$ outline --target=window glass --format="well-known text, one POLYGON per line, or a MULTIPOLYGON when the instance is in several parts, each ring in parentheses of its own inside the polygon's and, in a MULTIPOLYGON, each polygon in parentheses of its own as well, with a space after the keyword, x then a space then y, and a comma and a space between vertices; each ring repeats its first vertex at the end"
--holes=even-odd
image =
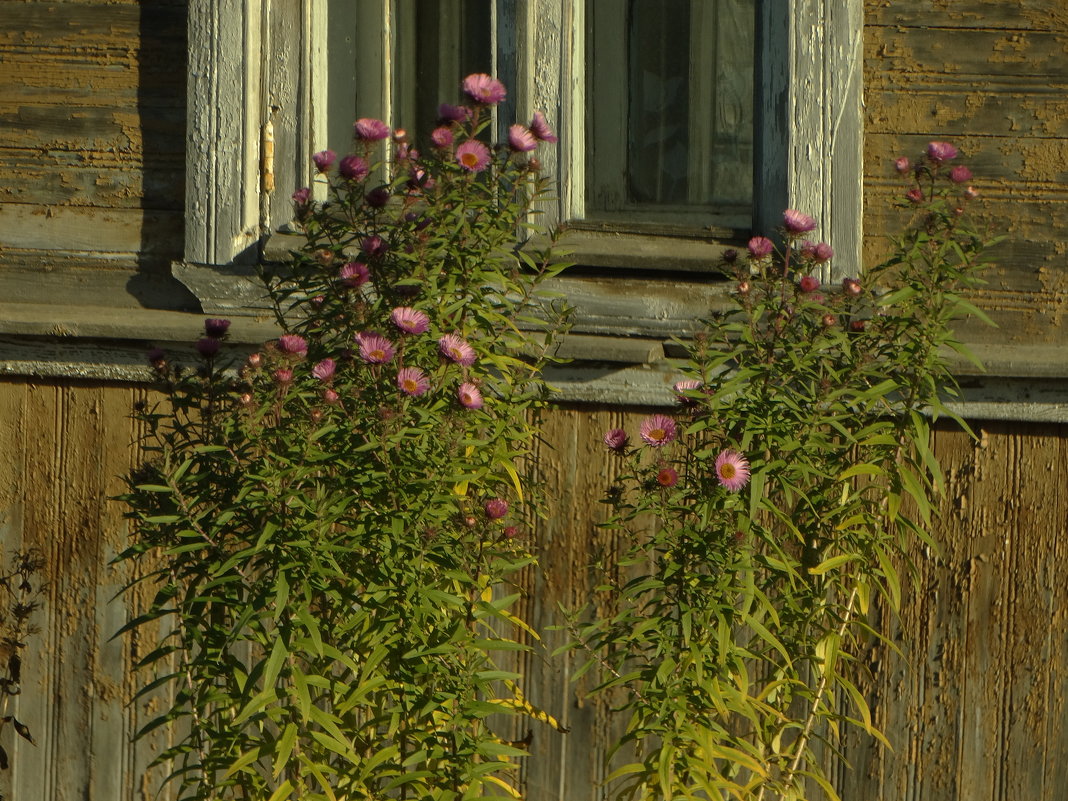
POLYGON ((674 222, 689 225, 725 225, 746 228, 750 223, 753 191, 753 94, 755 0, 587 0, 587 96, 586 209, 588 218, 674 222))

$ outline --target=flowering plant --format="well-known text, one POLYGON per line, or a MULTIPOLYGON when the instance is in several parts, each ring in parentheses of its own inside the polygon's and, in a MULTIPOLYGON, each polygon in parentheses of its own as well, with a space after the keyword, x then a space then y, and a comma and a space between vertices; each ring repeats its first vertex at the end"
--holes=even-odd
POLYGON ((731 310, 713 316, 690 342, 673 418, 659 413, 644 420, 634 445, 624 429, 608 431, 603 441, 622 468, 609 493, 610 528, 630 544, 620 558, 606 556, 596 608, 611 612, 591 622, 572 618, 573 647, 587 648, 598 692, 613 691, 628 719, 610 779, 618 798, 802 799, 817 785, 837 798, 814 756, 814 742, 837 743, 841 723, 854 723, 879 736, 857 680, 865 637, 882 635, 867 618, 874 597, 897 609, 902 591, 899 569, 913 537, 931 545, 932 499, 942 480, 929 444, 929 417, 948 413, 941 397, 955 392, 944 349, 965 350, 950 332, 955 318, 980 313, 958 293, 978 282, 986 240, 969 224, 965 209, 975 190, 961 186, 971 174, 947 163, 958 155, 951 145, 934 142, 917 167, 898 162, 912 182, 902 206, 915 214, 891 257, 864 275, 823 291, 815 272, 834 255, 827 245, 805 241, 817 221, 793 209, 784 213, 781 249, 766 237, 753 237, 745 260, 727 254, 736 277, 731 310))
POLYGON ((137 536, 122 558, 139 562, 155 595, 149 611, 127 625, 152 645, 139 661, 155 673, 144 692, 170 687, 174 704, 144 729, 181 722, 174 744, 159 757, 171 762, 181 798, 347 799, 393 797, 431 799, 514 794, 516 760, 525 749, 507 738, 508 715, 551 720, 524 700, 517 674, 502 666, 500 658, 537 634, 510 610, 519 594, 501 589, 531 560, 524 526, 539 508, 523 478, 536 430, 533 413, 548 397, 540 373, 562 318, 540 283, 561 267, 515 247, 545 184, 529 152, 553 135, 541 116, 501 146, 488 147, 489 106, 505 96, 501 82, 481 74, 464 81, 470 105, 445 107, 429 154, 419 154, 401 132, 366 117, 355 122, 355 152, 340 159, 327 150, 312 157, 330 198, 316 205, 308 188, 293 194, 306 242, 282 272, 264 275, 282 333, 233 372, 225 365, 226 320, 207 320, 198 371, 176 369, 160 350, 149 355, 169 393, 169 407, 142 412, 149 460, 134 475, 126 498, 137 536))

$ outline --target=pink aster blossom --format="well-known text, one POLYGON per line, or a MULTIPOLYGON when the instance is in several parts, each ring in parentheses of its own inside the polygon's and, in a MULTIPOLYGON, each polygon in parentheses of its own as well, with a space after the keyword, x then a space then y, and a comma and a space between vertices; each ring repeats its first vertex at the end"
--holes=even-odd
POLYGON ((952 168, 949 174, 950 180, 956 183, 966 183, 972 179, 972 172, 967 166, 959 165, 952 168))
POLYGON ((757 236, 750 239, 748 246, 748 250, 752 258, 759 259, 769 256, 774 251, 774 246, 770 239, 761 236, 757 236))
POLYGON ((425 312, 408 307, 397 307, 392 310, 390 317, 391 321, 397 328, 406 333, 413 334, 421 334, 428 330, 429 326, 429 317, 425 312))
POLYGON ((380 236, 373 234, 362 238, 360 247, 362 252, 369 257, 375 257, 383 255, 388 251, 389 247, 388 243, 380 236))
POLYGON ((783 214, 784 227, 789 234, 796 235, 806 233, 815 229, 817 224, 814 218, 797 210, 791 209, 786 209, 783 214))
POLYGON ((452 129, 447 126, 440 126, 432 131, 430 135, 431 142, 435 147, 443 149, 452 146, 454 139, 454 135, 452 129))
POLYGON ((365 195, 366 202, 373 208, 382 208, 389 202, 390 196, 390 191, 388 187, 384 186, 378 186, 365 195))
POLYGON ((603 439, 604 444, 611 450, 619 452, 623 451, 627 446, 629 442, 629 437, 623 429, 615 428, 608 431, 604 434, 603 439))
POLYGON ((311 371, 313 376, 321 381, 327 381, 331 379, 335 373, 336 369, 336 361, 330 358, 325 358, 314 366, 311 371))
POLYGON ((703 386, 701 381, 696 379, 687 379, 676 382, 673 387, 677 397, 677 401, 684 405, 693 405, 695 401, 693 397, 687 394, 699 389, 703 386))
POLYGON ((338 274, 338 278, 341 284, 346 287, 355 289, 367 283, 370 277, 370 272, 367 266, 360 262, 349 262, 341 267, 338 274))
POLYGON ((483 405, 483 397, 478 387, 471 383, 464 383, 460 385, 457 392, 459 402, 465 407, 471 409, 480 409, 483 405))
POLYGON ((911 202, 917 204, 923 202, 924 198, 922 191, 919 188, 913 187, 906 192, 905 197, 911 202))
POLYGON ((292 383, 293 377, 293 373, 291 369, 285 368, 281 368, 274 371, 273 376, 275 380, 279 385, 284 386, 292 383))
POLYGON ((904 173, 908 171, 911 165, 909 159, 903 156, 895 159, 895 169, 900 173, 904 173))
POLYGON ((395 351, 393 344, 387 339, 376 333, 370 332, 357 333, 356 339, 359 344, 359 356, 365 362, 371 364, 382 364, 388 362, 393 358, 395 351))
POLYGON ((674 468, 668 467, 663 467, 658 471, 657 478, 657 483, 666 488, 674 487, 678 481, 678 473, 674 468))
POLYGON ((305 206, 309 203, 311 191, 307 186, 294 191, 291 196, 292 201, 296 206, 301 207, 305 206))
POLYGON ((441 103, 438 110, 440 124, 447 124, 455 122, 464 122, 470 118, 471 112, 467 107, 445 103, 441 103))
POLYGON ((321 173, 328 172, 336 160, 336 153, 329 149, 313 153, 312 160, 317 170, 321 173))
POLYGON ((468 76, 463 80, 462 89, 469 99, 476 103, 484 105, 495 105, 503 101, 506 97, 506 89, 500 81, 484 73, 476 73, 468 76))
POLYGON ((329 405, 337 405, 340 401, 340 396, 336 391, 331 388, 325 388, 322 393, 322 398, 325 403, 329 405))
POLYGON ((662 447, 675 439, 678 431, 676 423, 670 418, 660 414, 656 414, 645 419, 641 424, 639 433, 645 443, 653 447, 662 447))
POLYGON ((430 386, 429 380, 422 370, 416 367, 404 367, 398 371, 397 378, 397 385, 399 389, 407 395, 415 397, 420 396, 427 392, 430 386))
POLYGON ((826 243, 821 242, 814 246, 812 255, 813 259, 816 263, 824 263, 833 257, 834 253, 832 248, 826 243))
POLYGON ((216 355, 220 349, 220 342, 217 338, 211 337, 203 337, 197 341, 195 345, 196 349, 200 355, 206 358, 210 358, 216 355))
POLYGON ((455 157, 458 164, 465 170, 469 172, 479 172, 485 169, 490 161, 490 152, 486 145, 474 138, 463 143, 456 148, 455 157))
POLYGON ((802 292, 808 293, 813 292, 819 288, 820 284, 819 280, 813 276, 805 275, 800 278, 799 283, 799 287, 802 292))
POLYGON ((462 338, 455 334, 446 334, 439 339, 439 350, 444 357, 464 367, 470 366, 476 359, 475 350, 462 338))
POLYGON ((554 143, 559 140, 547 122, 542 112, 536 110, 529 125, 530 131, 537 140, 554 143))
POLYGON ((509 127, 508 139, 510 150, 517 152, 530 152, 537 148, 537 141, 531 130, 520 124, 514 124, 509 127))
POLYGON ((956 147, 949 143, 933 141, 927 145, 927 155, 930 160, 938 164, 950 160, 957 157, 958 151, 956 147))
POLYGON ((750 479, 750 467, 746 458, 741 454, 731 449, 725 449, 717 457, 715 461, 716 477, 720 485, 731 492, 736 492, 742 489, 750 479))
POLYGON ((487 518, 491 520, 498 520, 502 518, 508 513, 509 505, 504 499, 498 498, 493 498, 485 502, 483 507, 487 518))
POLYGON ((219 318, 209 318, 205 320, 204 327, 206 336, 213 338, 220 339, 225 336, 231 324, 231 320, 219 318))
POLYGON ((843 291, 848 295, 855 297, 860 295, 862 291, 862 285, 856 278, 848 277, 843 279, 842 284, 843 291))
POLYGON ((388 125, 381 120, 373 118, 360 118, 354 124, 354 134, 356 138, 366 141, 377 141, 385 139, 390 136, 390 129, 388 125))
POLYGON ((348 180, 355 181, 360 181, 366 178, 369 173, 369 167, 366 161, 362 157, 355 155, 348 155, 343 158, 339 165, 339 172, 342 177, 348 180))
POLYGON ((287 334, 279 337, 278 343, 278 347, 281 352, 301 358, 304 358, 307 354, 307 343, 305 339, 299 335, 293 334, 287 334))

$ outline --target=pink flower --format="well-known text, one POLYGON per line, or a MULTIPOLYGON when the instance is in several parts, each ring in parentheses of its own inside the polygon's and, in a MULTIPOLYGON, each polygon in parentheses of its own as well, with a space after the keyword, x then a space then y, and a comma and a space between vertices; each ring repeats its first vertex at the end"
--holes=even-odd
POLYGON ((325 388, 322 393, 323 401, 329 405, 335 405, 339 403, 340 397, 336 391, 330 388, 325 388))
POLYGON ((970 199, 974 199, 979 195, 979 191, 973 187, 971 185, 965 189, 964 195, 970 199))
POLYGON ((247 365, 254 370, 260 368, 262 364, 262 354, 255 352, 248 356, 247 361, 247 365))
POLYGON ((475 351, 466 341, 456 334, 446 334, 439 339, 439 350, 444 357, 464 367, 470 366, 476 359, 475 351))
POLYGON ((376 141, 385 139, 390 136, 390 127, 384 122, 374 118, 359 118, 354 125, 354 134, 356 138, 367 141, 376 141))
POLYGON ((388 244, 382 237, 372 234, 362 239, 361 244, 361 252, 370 257, 375 257, 383 255, 387 252, 389 248, 388 244))
POLYGON ((417 367, 406 367, 399 370, 397 376, 397 385, 399 389, 407 395, 415 397, 423 395, 430 388, 429 378, 417 367))
POLYGON ((218 318, 210 318, 205 320, 204 326, 205 330, 205 334, 209 337, 219 339, 223 338, 226 334, 231 324, 231 320, 218 318))
POLYGON ((366 161, 362 157, 354 155, 348 155, 342 159, 339 165, 339 172, 342 177, 348 180, 355 181, 360 181, 366 178, 369 173, 369 167, 366 161))
POLYGON ((812 252, 812 257, 816 263, 822 263, 827 261, 833 257, 834 253, 832 248, 827 244, 822 242, 815 245, 812 252))
POLYGON ((462 89, 469 99, 476 103, 487 105, 495 105, 503 101, 506 97, 506 89, 501 82, 484 73, 476 73, 468 76, 463 80, 462 89))
POLYGON ((162 348, 154 347, 148 351, 146 355, 149 364, 158 369, 161 369, 166 366, 166 353, 162 348))
POLYGON ((673 387, 677 397, 678 402, 685 405, 693 405, 696 399, 689 394, 702 387, 702 382, 695 379, 687 379, 676 382, 673 387))
POLYGON ((465 170, 469 172, 479 172, 485 169, 490 161, 490 151, 483 143, 475 139, 471 139, 458 146, 455 152, 456 161, 465 170))
POLYGON ((299 207, 305 206, 309 203, 310 197, 310 188, 304 187, 293 192, 291 198, 295 205, 299 207))
POLYGON ((460 385, 457 393, 459 401, 464 407, 471 409, 480 409, 483 405, 483 397, 478 387, 471 383, 464 383, 460 385))
POLYGON ((217 354, 220 348, 220 342, 217 338, 211 337, 205 337, 198 340, 195 345, 196 349, 200 355, 206 358, 210 358, 217 354))
POLYGON ((971 171, 967 166, 959 165, 952 168, 949 174, 950 180, 956 183, 966 183, 971 180, 973 176, 971 171))
POLYGON ((903 156, 895 159, 895 169, 900 173, 904 173, 908 171, 911 165, 909 159, 903 156))
POLYGON ((315 365, 312 369, 313 376, 321 381, 326 381, 332 378, 336 369, 336 362, 332 359, 326 358, 315 365))
POLYGON ((338 274, 338 277, 341 284, 349 288, 358 288, 368 282, 370 275, 369 269, 365 264, 358 262, 349 262, 341 267, 338 274))
POLYGON ((293 334, 287 334, 279 337, 278 344, 279 350, 287 354, 303 358, 307 355, 307 343, 305 339, 299 335, 293 334))
POLYGON ((366 201, 372 208, 382 208, 389 202, 390 194, 388 187, 384 186, 380 186, 373 189, 364 196, 366 201))
POLYGON ((677 425, 672 419, 660 414, 656 414, 647 418, 642 422, 639 433, 645 443, 653 447, 661 447, 673 441, 677 435, 677 425))
POLYGON ((911 202, 917 204, 923 202, 924 198, 922 191, 919 188, 915 187, 906 192, 905 197, 911 202))
POLYGON ((750 478, 750 467, 746 458, 741 454, 731 449, 725 449, 716 457, 715 464, 716 477, 721 486, 731 492, 736 492, 742 489, 750 478))
POLYGON ((535 137, 531 131, 524 126, 519 124, 515 124, 509 127, 508 139, 510 149, 516 152, 530 152, 537 148, 537 142, 535 137))
POLYGON ((812 217, 796 210, 790 209, 786 209, 783 214, 784 227, 789 234, 794 235, 799 235, 816 229, 816 220, 812 217))
POLYGON ((542 112, 536 111, 534 114, 529 126, 530 131, 537 140, 553 143, 557 142, 558 139, 547 122, 542 112))
POLYGON ((336 159, 336 153, 329 149, 327 149, 313 154, 312 159, 314 164, 319 172, 322 173, 329 171, 336 159))
POLYGON ((750 238, 748 245, 748 250, 751 256, 755 259, 763 258, 768 256, 773 252, 774 246, 770 239, 760 236, 750 238))
POLYGON ((813 292, 819 288, 820 284, 819 280, 813 276, 806 275, 801 277, 799 284, 801 291, 807 293, 813 292))
POLYGON ((958 150, 951 143, 932 141, 927 145, 927 155, 930 160, 938 164, 950 160, 958 156, 958 150))
POLYGON ((446 103, 441 103, 438 110, 440 123, 445 124, 456 122, 463 122, 469 119, 471 113, 469 109, 465 107, 446 103))
POLYGON ((488 519, 493 520, 498 520, 502 518, 507 514, 509 506, 507 502, 503 499, 498 498, 494 498, 484 502, 484 510, 488 519))
POLYGON ((842 283, 843 291, 848 295, 855 297, 860 295, 862 291, 862 284, 855 278, 848 277, 843 279, 842 283))
POLYGON ((432 143, 435 147, 443 149, 452 146, 454 139, 452 129, 446 126, 440 126, 432 131, 430 137, 432 143))
POLYGON ((429 318, 427 314, 419 310, 408 307, 397 307, 392 310, 390 317, 393 324, 402 331, 411 334, 421 334, 428 330, 429 326, 429 318))
POLYGON ((388 340, 377 333, 369 332, 364 332, 356 335, 356 339, 359 344, 359 356, 365 362, 371 364, 380 364, 388 362, 393 358, 395 351, 393 344, 388 340))
POLYGON ((291 369, 285 368, 279 368, 272 374, 278 384, 284 386, 290 384, 293 379, 293 373, 291 369))
POLYGON ((668 467, 663 467, 658 471, 657 478, 657 483, 666 488, 672 487, 676 485, 678 480, 678 473, 674 468, 668 467))
POLYGON ((623 429, 615 428, 608 431, 604 434, 603 439, 604 444, 610 449, 616 451, 623 451, 627 446, 629 441, 629 437, 623 429))

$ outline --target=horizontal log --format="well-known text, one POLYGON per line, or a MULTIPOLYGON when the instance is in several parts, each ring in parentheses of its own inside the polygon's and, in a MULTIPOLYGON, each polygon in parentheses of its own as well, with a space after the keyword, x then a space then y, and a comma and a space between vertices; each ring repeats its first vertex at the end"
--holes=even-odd
POLYGON ((145 211, 137 209, 100 209, 89 207, 52 206, 21 204, 0 204, 0 248, 11 248, 139 254, 143 257, 181 258, 183 242, 183 219, 181 213, 162 211, 145 211))

